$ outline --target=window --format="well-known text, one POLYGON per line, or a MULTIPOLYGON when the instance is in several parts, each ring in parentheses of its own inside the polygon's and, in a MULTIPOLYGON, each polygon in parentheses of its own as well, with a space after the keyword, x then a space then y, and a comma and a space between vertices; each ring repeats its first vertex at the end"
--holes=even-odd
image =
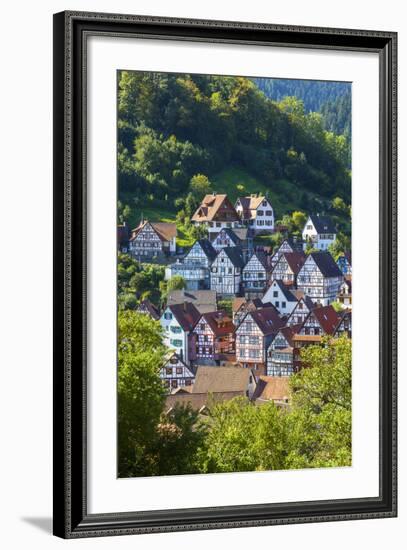
POLYGON ((171 326, 170 328, 173 333, 181 333, 182 331, 181 327, 175 326, 171 326))
POLYGON ((182 375, 183 371, 182 367, 177 367, 176 370, 176 374, 178 375, 182 375))
POLYGON ((272 216, 272 211, 271 210, 267 210, 266 212, 266 216, 272 216))
POLYGON ((257 345, 259 342, 259 337, 255 336, 250 336, 249 339, 249 344, 252 345, 257 345))
POLYGON ((164 370, 166 371, 166 375, 171 376, 172 376, 173 370, 172 368, 168 367, 164 370))
POLYGON ((172 380, 171 382, 171 386, 172 388, 176 388, 178 385, 178 384, 177 380, 172 380))
POLYGON ((282 301, 281 307, 284 308, 286 308, 286 302, 284 301, 282 301))
POLYGON ((267 205, 267 201, 265 200, 262 202, 262 206, 266 207, 267 205))
POLYGON ((232 268, 228 268, 228 273, 231 274, 232 274, 232 268))
POLYGON ((185 381, 185 385, 188 386, 190 386, 192 382, 191 381, 190 379, 186 379, 185 381))
POLYGON ((205 330, 205 323, 201 323, 200 326, 200 328, 202 331, 205 330))
POLYGON ((303 308, 303 304, 301 301, 298 305, 298 307, 301 311, 303 308))
POLYGON ((256 215, 263 216, 264 212, 263 210, 258 210, 257 213, 258 214, 256 215))
POLYGON ((223 278, 221 277, 218 278, 218 283, 222 284, 221 283, 223 282, 223 278))
POLYGON ((275 301, 275 307, 278 308, 279 306, 279 301, 275 301))
POLYGON ((221 222, 216 222, 216 227, 221 227, 221 222))
POLYGON ((227 222, 226 224, 228 228, 231 228, 232 225, 231 222, 227 222))
POLYGON ((313 228, 313 226, 311 225, 307 225, 306 228, 308 230, 312 230, 313 228))
POLYGON ((273 297, 276 297, 274 298, 278 297, 278 291, 273 291, 273 297))
POLYGON ((180 340, 171 340, 170 343, 172 345, 175 347, 182 347, 182 341, 180 340))
POLYGON ((164 314, 164 318, 167 320, 171 320, 172 318, 172 313, 170 312, 165 312, 164 314))

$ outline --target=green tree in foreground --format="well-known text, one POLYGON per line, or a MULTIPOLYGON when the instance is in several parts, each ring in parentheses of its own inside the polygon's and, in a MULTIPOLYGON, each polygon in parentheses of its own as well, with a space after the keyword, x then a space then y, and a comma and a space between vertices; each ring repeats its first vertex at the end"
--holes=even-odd
POLYGON ((242 397, 212 407, 208 420, 208 433, 199 452, 202 472, 228 472, 338 466, 351 466, 351 339, 341 338, 324 342, 324 346, 311 346, 303 350, 302 359, 308 367, 290 377, 291 402, 288 408, 279 408, 270 402, 260 405, 252 404, 242 397))
POLYGON ((311 346, 302 350, 301 357, 306 367, 290 379, 292 394, 291 410, 287 417, 287 451, 286 468, 341 466, 351 466, 351 371, 352 359, 351 340, 345 337, 324 342, 325 346, 311 346))
POLYGON ((119 454, 118 467, 120 477, 147 475, 154 473, 154 458, 151 451, 157 436, 157 428, 162 410, 165 397, 164 389, 159 376, 159 369, 163 362, 165 350, 162 344, 161 328, 158 322, 153 321, 149 316, 131 311, 119 311, 118 318, 118 441, 119 454))

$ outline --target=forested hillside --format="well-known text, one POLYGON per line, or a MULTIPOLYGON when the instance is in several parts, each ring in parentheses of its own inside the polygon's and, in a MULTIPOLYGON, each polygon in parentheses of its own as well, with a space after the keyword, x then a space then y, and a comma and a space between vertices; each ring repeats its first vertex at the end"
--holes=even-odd
MULTIPOLYGON (((304 95, 305 105, 301 99, 288 97, 276 102, 267 97, 251 79, 239 77, 225 77, 179 74, 162 74, 122 71, 118 85, 118 134, 119 214, 133 223, 143 210, 144 215, 160 212, 159 219, 175 217, 175 212, 190 195, 190 211, 197 193, 192 193, 191 181, 198 173, 207 177, 209 188, 219 192, 234 191, 233 195, 249 192, 267 192, 275 204, 277 217, 295 208, 310 211, 328 209, 333 197, 340 197, 350 204, 351 184, 349 165, 349 147, 346 137, 325 129, 327 113, 307 112, 309 99, 304 95), (234 173, 239 175, 237 181, 232 181, 234 173)), ((316 94, 320 101, 335 100, 344 93, 340 85, 335 94, 330 84, 325 82, 328 92, 316 94)), ((333 130, 344 126, 331 117, 330 124, 333 130)))
POLYGON ((278 102, 287 96, 294 96, 299 98, 303 101, 305 110, 309 112, 313 111, 316 112, 320 111, 325 104, 334 102, 338 99, 347 96, 350 100, 351 88, 350 83, 340 82, 323 82, 310 80, 255 78, 253 80, 260 90, 264 92, 267 97, 278 102))

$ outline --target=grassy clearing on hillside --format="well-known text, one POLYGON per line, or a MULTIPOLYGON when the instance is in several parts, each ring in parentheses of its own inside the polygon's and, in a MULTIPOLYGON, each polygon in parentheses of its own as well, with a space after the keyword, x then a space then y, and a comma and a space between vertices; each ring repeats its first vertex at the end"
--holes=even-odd
MULTIPOLYGON (((297 186, 286 180, 266 181, 262 182, 241 169, 233 166, 222 171, 214 177, 210 178, 213 184, 214 190, 220 193, 226 193, 234 204, 238 197, 258 193, 263 194, 268 196, 273 206, 277 220, 285 213, 295 210, 301 210, 298 201, 299 190, 297 186)), ((313 195, 309 194, 310 198, 313 195)))

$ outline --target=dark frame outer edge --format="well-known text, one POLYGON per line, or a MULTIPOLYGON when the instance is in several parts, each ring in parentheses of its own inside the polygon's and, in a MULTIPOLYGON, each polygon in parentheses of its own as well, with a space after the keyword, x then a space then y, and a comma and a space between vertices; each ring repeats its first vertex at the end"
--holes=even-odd
POLYGON ((388 517, 393 517, 397 514, 396 491, 397 460, 396 453, 396 160, 396 33, 342 29, 301 27, 220 21, 204 21, 170 18, 77 12, 63 12, 54 15, 54 535, 67 538, 221 528, 388 517), (148 512, 87 515, 86 501, 86 192, 84 180, 87 153, 83 149, 83 114, 82 33, 91 31, 112 34, 153 34, 161 38, 199 39, 243 43, 282 44, 293 47, 344 49, 379 52, 381 69, 380 90, 380 133, 381 137, 380 168, 382 203, 380 218, 382 253, 381 272, 381 358, 385 368, 381 369, 381 402, 382 422, 380 455, 381 460, 381 497, 305 503, 284 503, 277 505, 254 505, 148 512))

